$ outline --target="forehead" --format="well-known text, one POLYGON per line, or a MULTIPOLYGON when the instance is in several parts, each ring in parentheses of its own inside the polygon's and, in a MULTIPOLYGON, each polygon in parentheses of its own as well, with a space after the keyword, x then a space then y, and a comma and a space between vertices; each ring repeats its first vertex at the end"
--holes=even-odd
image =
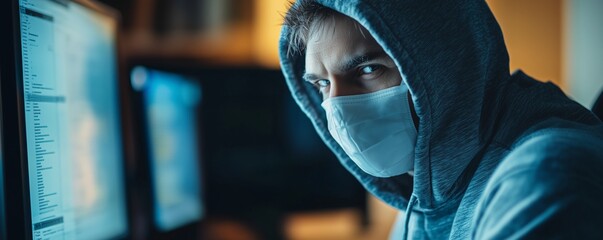
POLYGON ((337 14, 319 21, 314 21, 310 26, 310 27, 307 39, 307 53, 313 53, 317 51, 321 51, 327 49, 328 46, 339 45, 344 45, 350 47, 356 45, 378 45, 374 39, 366 29, 360 24, 351 18, 341 14, 337 14), (316 51, 310 51, 310 49, 314 50, 316 51))
POLYGON ((369 52, 382 51, 380 46, 366 29, 354 20, 346 16, 340 15, 327 18, 320 22, 311 25, 306 46, 306 71, 319 72, 329 69, 334 68, 337 64, 346 59, 369 52))

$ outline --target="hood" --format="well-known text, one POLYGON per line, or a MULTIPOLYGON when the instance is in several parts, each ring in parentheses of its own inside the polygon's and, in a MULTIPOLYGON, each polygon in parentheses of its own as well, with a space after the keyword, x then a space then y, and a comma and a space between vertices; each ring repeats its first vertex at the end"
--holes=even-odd
POLYGON ((455 195, 466 181, 463 176, 469 171, 476 168, 473 160, 482 153, 495 133, 500 105, 510 78, 508 56, 501 31, 485 1, 477 0, 444 1, 428 0, 409 0, 387 1, 363 0, 317 0, 320 4, 353 18, 366 28, 395 62, 411 94, 416 112, 419 118, 418 135, 415 152, 414 180, 406 175, 384 178, 370 176, 357 167, 329 134, 324 111, 320 105, 322 100, 317 91, 303 80, 305 58, 304 51, 288 55, 288 28, 284 26, 281 33, 280 48, 281 66, 289 88, 296 102, 310 119, 319 135, 351 173, 373 194, 396 208, 405 209, 411 189, 422 208, 431 208, 455 195))

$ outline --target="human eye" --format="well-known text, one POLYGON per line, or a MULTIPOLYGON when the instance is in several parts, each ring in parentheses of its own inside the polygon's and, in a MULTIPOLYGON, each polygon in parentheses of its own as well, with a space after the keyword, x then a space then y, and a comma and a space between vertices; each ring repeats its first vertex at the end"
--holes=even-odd
POLYGON ((371 84, 381 82, 381 80, 380 80, 387 71, 388 68, 386 66, 378 64, 368 64, 366 65, 358 66, 356 76, 355 78, 358 83, 365 84, 371 84))
POLYGON ((382 69, 382 66, 380 65, 372 64, 374 65, 369 65, 361 66, 359 70, 360 71, 360 75, 366 75, 375 74, 382 69))
POLYGON ((320 90, 325 88, 329 86, 330 85, 330 81, 326 79, 319 79, 312 82, 312 83, 316 88, 320 90))

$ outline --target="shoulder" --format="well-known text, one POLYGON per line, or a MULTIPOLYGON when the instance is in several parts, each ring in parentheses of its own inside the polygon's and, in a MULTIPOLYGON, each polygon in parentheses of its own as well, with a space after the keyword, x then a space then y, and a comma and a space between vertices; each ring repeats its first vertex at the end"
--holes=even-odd
POLYGON ((514 145, 509 153, 501 162, 494 173, 490 181, 495 184, 509 178, 538 174, 549 173, 557 175, 576 175, 584 177, 589 176, 596 178, 601 179, 603 168, 603 136, 595 132, 583 129, 554 128, 537 131, 521 139, 514 145))
POLYGON ((584 130, 568 129, 548 129, 539 131, 524 138, 516 145, 499 165, 490 179, 477 207, 474 224, 474 237, 484 238, 533 237, 539 238, 557 236, 593 236, 603 224, 603 188, 603 137, 584 130))

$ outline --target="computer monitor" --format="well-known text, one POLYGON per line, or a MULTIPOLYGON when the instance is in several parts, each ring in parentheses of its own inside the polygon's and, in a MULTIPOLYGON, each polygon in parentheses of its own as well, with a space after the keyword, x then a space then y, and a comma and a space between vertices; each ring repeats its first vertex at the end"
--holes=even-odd
POLYGON ((28 229, 33 239, 101 239, 125 237, 128 233, 128 226, 124 177, 124 156, 122 146, 122 134, 120 121, 116 48, 117 17, 114 12, 96 3, 89 1, 43 0, 19 0, 20 60, 18 79, 21 90, 24 131, 29 195, 30 225, 28 229))
POLYGON ((201 87, 197 81, 184 75, 159 70, 141 66, 136 66, 131 73, 131 80, 132 86, 141 100, 141 106, 137 106, 142 111, 142 135, 145 140, 146 144, 143 160, 149 172, 153 227, 157 232, 170 232, 199 221, 204 215, 204 206, 201 196, 200 157, 199 131, 197 127, 199 123, 198 114, 201 105, 202 97, 201 87))

